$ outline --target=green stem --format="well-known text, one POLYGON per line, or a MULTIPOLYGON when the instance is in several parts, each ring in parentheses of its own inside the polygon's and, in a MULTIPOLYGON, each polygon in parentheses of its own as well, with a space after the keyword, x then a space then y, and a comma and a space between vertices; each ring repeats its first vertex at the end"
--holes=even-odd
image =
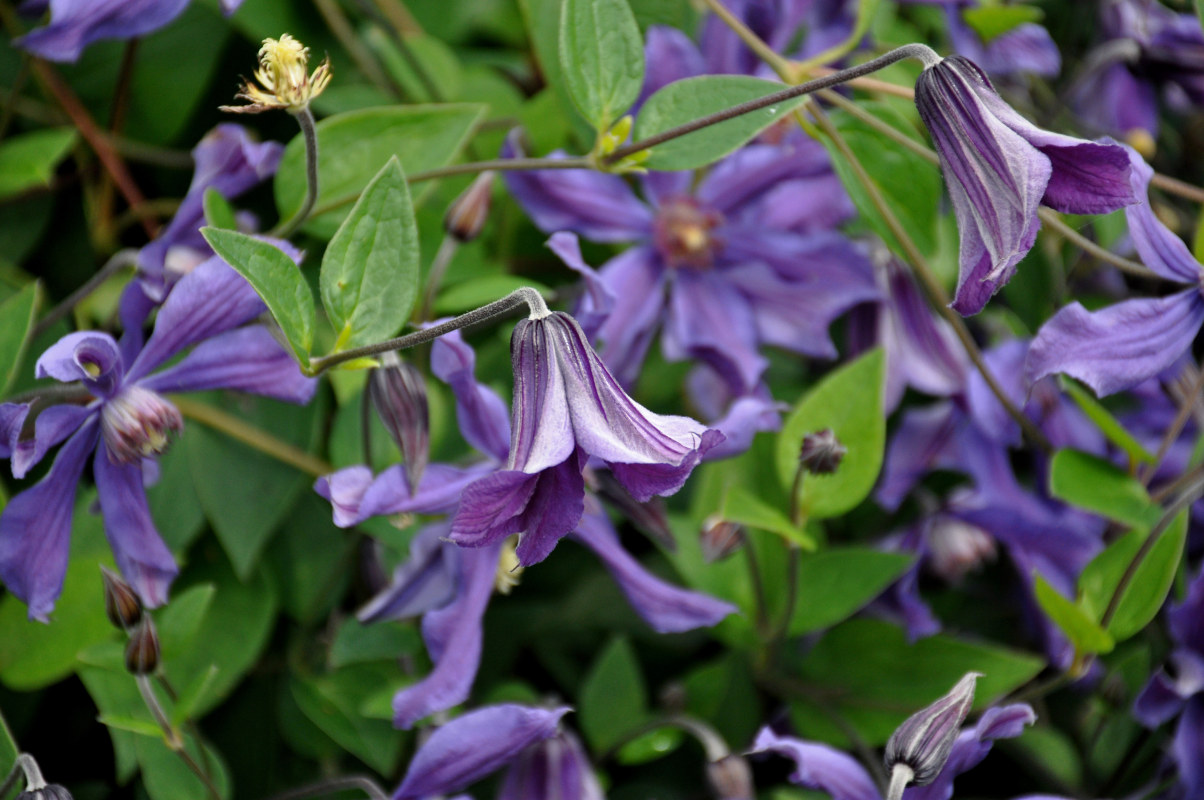
POLYGON ((420 307, 419 318, 424 321, 429 320, 431 316, 435 297, 448 267, 458 248, 458 242, 455 237, 445 234, 430 268, 420 307))
POLYGON ((331 464, 269 434, 237 417, 206 404, 181 395, 173 395, 169 399, 185 417, 197 421, 273 458, 314 477, 320 477, 336 471, 331 464))
POLYGON ((388 800, 388 795, 371 778, 364 776, 342 776, 322 780, 308 785, 286 791, 272 796, 269 800, 305 800, 305 798, 318 797, 336 794, 344 791, 358 789, 365 793, 372 800, 388 800))
POLYGON ((314 117, 307 106, 294 115, 301 129, 305 143, 306 159, 306 175, 307 179, 306 194, 302 205, 288 221, 278 226, 268 234, 278 238, 287 238, 303 224, 313 211, 319 191, 319 179, 318 162, 319 152, 314 117))
POLYGON ((29 338, 36 338, 72 311, 75 306, 103 284, 113 275, 122 269, 137 264, 138 249, 128 248, 117 252, 87 281, 52 309, 36 323, 29 338))

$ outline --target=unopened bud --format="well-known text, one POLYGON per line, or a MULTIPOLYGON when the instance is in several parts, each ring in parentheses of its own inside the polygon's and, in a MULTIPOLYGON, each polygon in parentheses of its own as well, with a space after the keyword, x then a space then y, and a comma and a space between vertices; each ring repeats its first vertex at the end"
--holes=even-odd
POLYGON ((804 436, 800 449, 799 459, 801 467, 806 471, 818 475, 823 475, 835 473, 847 452, 847 448, 839 441, 831 429, 825 429, 804 436))
POLYGON ((128 630, 134 627, 142 617, 143 608, 140 599, 129 584, 119 575, 106 567, 101 567, 106 615, 112 624, 119 629, 128 630))
POLYGON ((708 763, 706 768, 708 781, 717 800, 754 800, 755 795, 750 767, 742 756, 730 755, 708 763))
POLYGON ((37 789, 24 791, 17 795, 16 800, 73 800, 71 793, 63 786, 56 784, 50 784, 37 789))
POLYGON ((428 462, 429 452, 429 410, 425 381, 419 370, 390 352, 381 356, 381 366, 371 372, 368 385, 369 397, 382 423, 403 454, 406 473, 412 491, 416 489, 428 462))
MULTIPOLYGON (((910 717, 894 731, 887 743, 885 754, 885 763, 888 773, 896 774, 896 765, 903 765, 912 773, 908 782, 917 786, 929 785, 937 778, 948 759, 961 725, 973 704, 975 683, 982 673, 970 672, 961 679, 948 694, 910 717)), ((898 771, 906 775, 906 769, 898 771)))
POLYGON ((131 632, 125 651, 125 664, 128 671, 135 675, 144 675, 154 672, 158 666, 160 655, 160 647, 159 642, 153 621, 149 615, 143 615, 142 619, 131 632))
POLYGON ((740 549, 744 542, 744 529, 740 524, 724 519, 718 514, 713 514, 704 521, 700 536, 701 549, 704 560, 708 563, 713 563, 727 558, 740 549))
POLYGON ((446 232, 461 243, 469 242, 479 236, 485 225, 491 206, 493 185, 495 173, 487 170, 479 174, 464 192, 458 196, 448 209, 444 222, 446 232))

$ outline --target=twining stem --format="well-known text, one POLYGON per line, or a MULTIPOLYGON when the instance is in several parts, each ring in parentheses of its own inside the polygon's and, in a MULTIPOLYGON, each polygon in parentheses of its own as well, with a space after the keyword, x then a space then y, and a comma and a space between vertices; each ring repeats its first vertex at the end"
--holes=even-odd
POLYGON ((181 395, 172 395, 170 400, 184 416, 206 425, 271 457, 314 477, 320 477, 336 471, 332 465, 287 442, 283 441, 235 416, 209 405, 181 395))
POLYGON ((601 160, 603 164, 611 165, 633 154, 721 122, 824 89, 845 83, 854 78, 869 74, 898 61, 908 58, 917 58, 928 64, 939 62, 939 57, 931 48, 921 44, 908 44, 892 50, 883 55, 862 64, 773 93, 714 113, 619 148, 601 160))
POLYGON ((978 370, 989 388, 1007 412, 1020 426, 1029 440, 1047 452, 1052 452, 1054 448, 1045 435, 1009 398, 986 363, 978 346, 961 316, 948 307, 949 298, 944 288, 936 278, 926 260, 883 197, 880 191, 839 131, 821 109, 814 106, 811 110, 819 126, 846 160, 891 232, 903 249, 931 303, 953 328, 972 363, 978 370))
POLYGON ((307 184, 305 197, 302 205, 288 221, 278 226, 269 234, 280 238, 286 238, 298 229, 309 217, 314 208, 319 189, 318 159, 319 155, 314 116, 307 105, 294 115, 301 129, 305 143, 307 184))
POLYGON ((527 305, 533 318, 541 318, 549 314, 544 298, 534 288, 522 287, 498 300, 440 324, 382 342, 337 352, 326 356, 311 359, 309 373, 315 376, 338 364, 391 351, 410 348, 433 340, 449 332, 471 326, 511 311, 523 304, 527 305))
POLYGON ((35 338, 44 333, 59 320, 71 313, 75 306, 103 284, 113 275, 122 269, 137 264, 138 249, 128 248, 117 252, 88 280, 52 309, 33 327, 30 338, 35 338))

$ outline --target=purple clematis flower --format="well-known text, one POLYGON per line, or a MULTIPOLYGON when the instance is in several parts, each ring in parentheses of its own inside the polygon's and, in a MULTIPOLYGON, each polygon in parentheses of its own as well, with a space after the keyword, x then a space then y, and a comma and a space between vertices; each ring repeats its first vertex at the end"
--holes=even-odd
POLYGON ((1192 582, 1183 603, 1172 608, 1168 613, 1169 628, 1176 647, 1168 659, 1173 670, 1160 669, 1141 692, 1134 705, 1134 716, 1147 727, 1155 728, 1180 715, 1170 754, 1178 769, 1178 782, 1183 798, 1195 798, 1204 794, 1204 723, 1204 570, 1192 582))
POLYGON ((1016 266, 1034 244, 1040 223, 1037 214, 1039 204, 1068 213, 1107 213, 1134 202, 1128 158, 1115 144, 1095 143, 1045 131, 1031 124, 1001 99, 984 72, 962 56, 951 56, 927 65, 916 84, 916 106, 933 139, 953 204, 960 235, 960 271, 952 307, 963 315, 975 314, 1015 274, 1016 266))
MULTIPOLYGON (((1147 201, 1125 209, 1131 239, 1144 264, 1160 277, 1190 287, 1173 295, 1156 298, 1133 298, 1091 313, 1076 302, 1063 308, 1042 326, 1030 350, 1026 365, 1026 376, 1031 382, 1056 373, 1066 373, 1090 385, 1100 397, 1133 387, 1171 367, 1190 347, 1204 322, 1204 297, 1201 292, 1204 269, 1191 254, 1186 245, 1157 218, 1147 201)), ((1145 199, 1153 172, 1134 149, 1123 147, 1130 160, 1132 189, 1135 195, 1145 199)))
MULTIPOLYGON (((48 60, 63 62, 75 62, 89 44, 102 39, 117 39, 126 40, 146 35, 168 25, 183 12, 190 0, 49 0, 51 19, 49 24, 15 40, 14 44, 48 60)), ((241 5, 242 0, 222 0, 221 5, 227 17, 241 5)), ((45 2, 27 0, 22 9, 40 10, 45 6, 45 2)))
POLYGON ((1083 119, 1101 131, 1121 137, 1132 138, 1135 132, 1146 134, 1150 140, 1157 137, 1159 130, 1158 96, 1161 89, 1170 104, 1184 112, 1204 104, 1204 33, 1195 14, 1175 12, 1156 0, 1106 0, 1100 3, 1100 30, 1105 41, 1085 57, 1087 68, 1077 82, 1072 101, 1083 119))
POLYGON ((92 400, 85 405, 54 405, 41 412, 33 423, 33 438, 20 439, 31 406, 4 403, 0 420, 8 436, 0 453, 10 457, 14 476, 23 477, 55 444, 66 441, 46 477, 12 499, 0 515, 0 580, 28 605, 31 618, 46 620, 61 590, 68 560, 68 542, 77 485, 90 453, 106 532, 119 568, 147 606, 162 605, 178 568, 153 526, 144 489, 143 467, 167 445, 167 435, 182 428, 181 416, 164 394, 220 388, 235 389, 297 403, 309 401, 317 383, 303 376, 290 356, 263 326, 240 327, 265 311, 263 303, 246 281, 215 256, 184 277, 158 313, 153 333, 136 357, 127 360, 109 334, 88 331, 69 334, 42 354, 37 363, 36 374, 66 383, 78 381, 92 400), (181 361, 155 373, 164 363, 190 345, 197 345, 181 361))
MULTIPOLYGON (((750 753, 777 753, 793 760, 796 768, 789 778, 793 783, 828 793, 835 800, 882 800, 873 779, 856 759, 827 745, 779 735, 767 727, 759 732, 750 753)), ((995 740, 1018 737, 1037 717, 1026 703, 987 709, 976 725, 962 731, 953 744, 944 768, 932 783, 922 787, 912 786, 904 791, 903 800, 949 800, 953 794, 953 782, 956 777, 981 763, 990 751, 995 740)))
POLYGON ((571 710, 567 707, 548 709, 533 708, 509 704, 484 707, 462 715, 437 729, 415 754, 398 790, 394 794, 394 800, 415 800, 449 794, 459 790, 519 758, 527 748, 556 735, 561 717, 571 710))
POLYGON ((605 796, 579 740, 571 732, 563 731, 555 736, 548 738, 524 751, 509 768, 496 800, 604 800, 605 796))
POLYGON ((830 229, 852 215, 852 209, 821 146, 807 140, 783 146, 751 145, 720 162, 691 190, 691 173, 653 173, 642 180, 649 203, 640 202, 622 178, 590 171, 562 170, 506 173, 507 185, 538 227, 547 232, 568 230, 598 242, 639 242, 601 267, 599 278, 614 304, 597 331, 603 359, 625 386, 634 382, 656 330, 660 327, 662 351, 668 360, 700 359, 725 377, 737 396, 754 391, 767 364, 759 348, 769 344, 814 357, 833 358, 837 352, 827 333, 828 326, 849 308, 878 296, 869 262, 855 245, 830 229))
POLYGON ((505 468, 473 483, 465 491, 452 525, 451 539, 461 545, 477 547, 496 543, 510 534, 522 532, 517 552, 521 564, 528 565, 544 560, 559 539, 572 530, 584 513, 583 467, 590 456, 600 459, 638 502, 677 491, 707 451, 724 440, 723 434, 686 417, 656 415, 627 396, 596 354, 576 320, 561 312, 532 313, 531 317, 518 323, 512 336, 511 351, 515 384, 509 456, 505 468))
POLYGON ((1000 77, 1024 73, 1053 77, 1061 71, 1061 59, 1059 51, 1046 28, 1035 23, 1023 23, 985 42, 966 21, 964 15, 967 10, 980 7, 980 0, 899 0, 903 3, 942 6, 945 12, 950 41, 956 53, 971 60, 989 74, 1000 77))

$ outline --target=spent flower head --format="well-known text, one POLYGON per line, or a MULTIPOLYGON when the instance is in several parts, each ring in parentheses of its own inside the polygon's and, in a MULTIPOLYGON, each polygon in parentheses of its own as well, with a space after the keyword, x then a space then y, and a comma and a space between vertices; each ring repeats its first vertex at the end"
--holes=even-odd
POLYGON ((257 113, 281 108, 295 114, 307 109, 310 101, 325 89, 331 78, 329 57, 325 58, 312 72, 308 74, 309 49, 286 32, 279 40, 266 37, 259 52, 259 67, 254 74, 260 85, 244 79, 243 87, 235 97, 249 101, 249 106, 222 106, 221 110, 237 113, 257 113))

